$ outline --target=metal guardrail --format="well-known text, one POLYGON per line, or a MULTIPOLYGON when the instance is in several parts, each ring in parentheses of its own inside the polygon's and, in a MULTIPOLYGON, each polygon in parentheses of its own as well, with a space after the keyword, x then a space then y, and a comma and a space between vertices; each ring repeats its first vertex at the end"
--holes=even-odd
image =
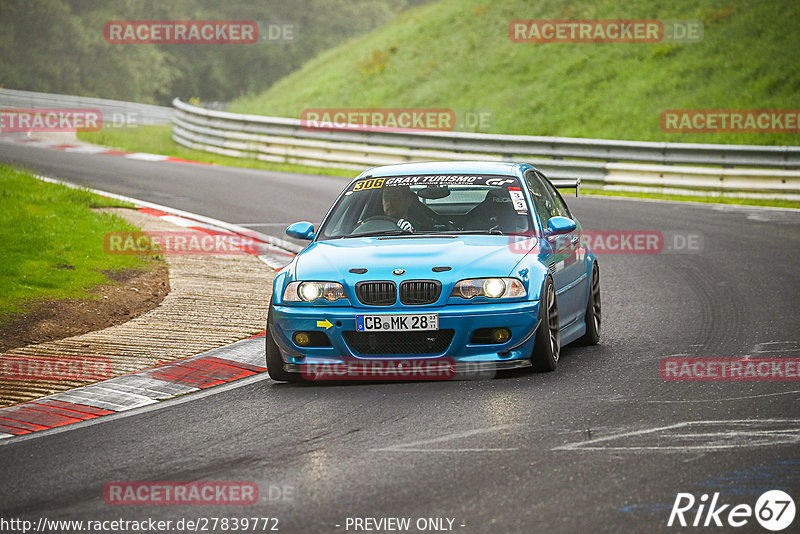
POLYGON ((434 131, 394 132, 357 130, 330 130, 308 128, 298 119, 237 114, 194 106, 175 99, 173 108, 105 99, 5 89, 0 89, 0 108, 40 108, 55 107, 96 108, 103 113, 105 126, 173 124, 173 139, 181 145, 209 152, 242 158, 359 170, 370 166, 405 162, 457 159, 523 161, 536 165, 552 179, 582 179, 584 183, 611 189, 679 191, 685 190, 714 195, 778 197, 800 200, 800 147, 666 143, 434 131))
POLYGON ((228 113, 198 107, 174 99, 173 140, 184 146, 233 157, 258 159, 266 161, 361 170, 370 166, 404 162, 458 159, 524 161, 532 163, 553 179, 573 179, 579 177, 586 183, 617 189, 680 188, 716 193, 753 196, 772 196, 800 199, 800 147, 666 143, 432 131, 400 132, 314 129, 306 126, 298 119, 228 113))
POLYGON ((99 109, 103 115, 103 124, 107 127, 112 126, 161 125, 170 123, 174 109, 169 107, 96 98, 36 92, 7 89, 0 89, 0 108, 80 108, 99 109))

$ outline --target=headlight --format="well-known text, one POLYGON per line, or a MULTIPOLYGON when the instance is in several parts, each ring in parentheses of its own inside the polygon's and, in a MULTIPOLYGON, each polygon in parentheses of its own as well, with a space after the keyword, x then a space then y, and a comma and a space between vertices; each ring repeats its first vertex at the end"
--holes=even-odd
POLYGON ((286 288, 283 295, 283 300, 290 302, 311 302, 323 298, 331 302, 345 297, 344 288, 340 283, 332 282, 319 282, 315 281, 301 282, 296 281, 290 283, 286 288))
POLYGON ((451 296, 469 299, 478 296, 484 296, 491 299, 524 297, 526 293, 525 289, 521 281, 515 278, 482 278, 480 279, 472 279, 462 280, 457 283, 452 291, 451 296))
POLYGON ((487 297, 492 298, 498 298, 502 296, 505 292, 506 288, 506 284, 503 279, 495 278, 491 278, 485 280, 482 287, 484 293, 487 297))

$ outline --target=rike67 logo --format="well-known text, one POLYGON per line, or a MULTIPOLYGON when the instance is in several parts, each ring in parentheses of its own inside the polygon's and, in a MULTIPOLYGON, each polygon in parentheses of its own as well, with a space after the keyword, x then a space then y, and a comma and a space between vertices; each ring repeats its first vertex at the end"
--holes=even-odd
POLYGON ((748 504, 719 504, 720 493, 714 493, 709 503, 709 494, 702 494, 698 500, 692 493, 677 493, 667 524, 668 526, 695 527, 723 526, 737 528, 749 524, 753 518, 764 528, 771 531, 782 531, 792 524, 796 514, 795 504, 791 496, 780 490, 771 490, 760 495, 753 508, 748 504))

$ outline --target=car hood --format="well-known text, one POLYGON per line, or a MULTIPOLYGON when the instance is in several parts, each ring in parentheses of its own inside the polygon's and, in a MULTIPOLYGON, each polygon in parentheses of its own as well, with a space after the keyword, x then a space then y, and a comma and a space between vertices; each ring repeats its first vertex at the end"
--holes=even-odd
MULTIPOLYGON (((493 276, 516 276, 513 270, 531 247, 520 247, 516 237, 499 235, 477 235, 473 236, 442 237, 354 238, 327 240, 313 243, 296 258, 294 268, 295 280, 322 280, 341 281, 350 286, 362 280, 376 280, 435 279, 445 282, 467 278, 493 276), (438 272, 431 271, 435 267, 451 267, 450 271, 438 272), (350 269, 368 269, 364 274, 351 273, 350 269), (392 274, 395 269, 404 269, 405 273, 398 275, 392 274)), ((535 239, 526 242, 535 244, 535 239)))

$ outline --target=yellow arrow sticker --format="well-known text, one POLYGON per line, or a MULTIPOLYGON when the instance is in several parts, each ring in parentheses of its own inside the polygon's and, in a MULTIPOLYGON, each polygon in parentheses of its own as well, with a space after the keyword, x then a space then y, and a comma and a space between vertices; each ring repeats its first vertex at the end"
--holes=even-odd
POLYGON ((326 330, 333 326, 333 324, 326 319, 323 321, 317 321, 317 327, 322 327, 326 329, 326 330))

